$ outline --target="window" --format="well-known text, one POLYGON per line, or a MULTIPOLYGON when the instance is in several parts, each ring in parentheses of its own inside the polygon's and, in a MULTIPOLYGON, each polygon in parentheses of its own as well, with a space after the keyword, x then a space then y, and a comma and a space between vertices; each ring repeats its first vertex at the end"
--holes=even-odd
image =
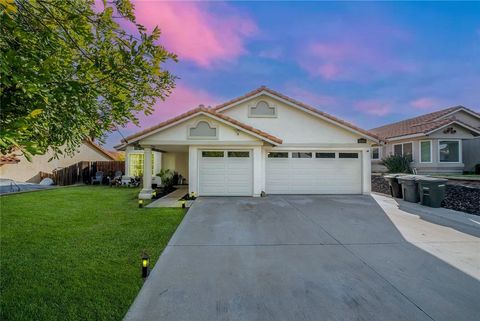
POLYGON ((429 140, 427 141, 420 141, 420 162, 423 163, 431 163, 432 161, 432 150, 431 141, 429 140))
POLYGON ((445 162, 456 163, 460 162, 460 141, 452 141, 442 140, 444 141, 439 141, 439 161, 441 162, 445 162))
POLYGON ((320 153, 316 153, 316 158, 335 158, 335 153, 330 153, 322 152, 318 152, 320 153))
POLYGON ((196 125, 195 127, 190 127, 189 130, 189 137, 192 138, 216 138, 217 136, 217 128, 216 128, 212 126, 206 121, 199 121, 196 125))
POLYGON ((268 102, 264 101, 259 101, 255 106, 251 106, 249 109, 249 117, 276 117, 276 108, 269 105, 268 102))
POLYGON ((288 158, 288 152, 269 152, 267 155, 268 158, 288 158))
POLYGON ((292 158, 312 158, 312 153, 310 152, 292 152, 292 158))
POLYGON ((228 154, 228 157, 247 158, 251 155, 250 154, 248 151, 230 151, 226 154, 228 154))
POLYGON ((405 156, 409 155, 412 156, 413 154, 413 146, 412 142, 408 142, 410 143, 395 144, 394 147, 394 155, 397 156, 405 156))
MULTIPOLYGON (((129 176, 142 176, 143 174, 144 154, 142 153, 130 153, 129 155, 128 153, 129 160, 128 165, 129 169, 128 174, 129 172, 129 176)), ((152 164, 152 174, 154 171, 154 160, 155 154, 152 153, 152 158, 151 156, 152 164)))
POLYGON ((224 156, 224 152, 222 151, 202 151, 202 157, 213 158, 225 157, 224 156))
POLYGON ((358 158, 358 153, 339 153, 339 158, 358 158))
POLYGON ((374 160, 379 160, 380 158, 380 147, 372 147, 371 152, 371 159, 374 160))

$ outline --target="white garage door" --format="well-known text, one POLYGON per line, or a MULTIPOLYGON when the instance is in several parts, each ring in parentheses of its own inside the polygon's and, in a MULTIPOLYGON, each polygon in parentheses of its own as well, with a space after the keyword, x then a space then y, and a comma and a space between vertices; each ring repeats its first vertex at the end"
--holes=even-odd
POLYGON ((253 170, 252 153, 249 151, 240 151, 226 150, 220 151, 204 150, 199 152, 199 195, 204 196, 251 196, 253 193, 253 170))
POLYGON ((316 152, 274 152, 268 153, 266 163, 266 192, 270 194, 360 194, 362 191, 362 171, 360 153, 356 152, 337 152, 329 151, 327 152, 320 151, 316 152))

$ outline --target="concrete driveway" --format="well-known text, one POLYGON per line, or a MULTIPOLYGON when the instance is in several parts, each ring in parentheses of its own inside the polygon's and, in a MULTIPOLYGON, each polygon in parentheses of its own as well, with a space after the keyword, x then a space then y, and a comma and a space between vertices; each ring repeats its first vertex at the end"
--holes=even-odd
POLYGON ((271 196, 264 198, 199 198, 190 210, 164 252, 125 318, 138 321, 159 320, 366 320, 480 320, 480 242, 478 228, 469 226, 471 233, 460 232, 453 227, 435 224, 399 210, 387 198, 381 199, 368 196, 271 196))

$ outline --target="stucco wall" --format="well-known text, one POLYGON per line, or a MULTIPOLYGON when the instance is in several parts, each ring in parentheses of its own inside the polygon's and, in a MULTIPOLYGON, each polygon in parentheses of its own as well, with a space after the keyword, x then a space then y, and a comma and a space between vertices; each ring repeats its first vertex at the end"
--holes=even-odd
POLYGON ((188 145, 194 143, 200 143, 203 141, 207 142, 224 141, 232 142, 237 141, 247 142, 252 141, 258 141, 258 139, 248 134, 224 124, 211 118, 201 115, 174 126, 161 131, 146 138, 140 141, 140 145, 163 145, 161 144, 172 145, 179 144, 188 145), (200 121, 206 121, 212 126, 217 128, 218 133, 218 137, 209 139, 199 139, 195 138, 191 139, 188 138, 188 132, 189 128, 196 125, 200 121))
MULTIPOLYGON (((189 176, 188 161, 188 152, 173 152, 171 153, 162 153, 162 166, 161 168, 165 169, 169 169, 177 172, 181 175, 188 180, 189 176)), ((153 173, 156 174, 158 173, 153 173)))
POLYGON ((265 95, 263 95, 242 103, 224 111, 222 113, 282 139, 284 144, 355 144, 360 136, 350 131, 328 122, 306 112, 290 106, 280 101, 265 95), (272 118, 260 117, 249 117, 249 107, 256 105, 260 101, 266 101, 269 105, 277 107, 277 116, 272 118))
POLYGON ((31 163, 25 157, 20 156, 21 161, 17 164, 4 165, 0 167, 0 177, 11 179, 22 182, 27 182, 38 183, 40 180, 39 171, 50 173, 55 169, 67 167, 81 161, 101 161, 112 160, 87 144, 82 144, 79 148, 77 153, 71 157, 66 157, 60 156, 60 159, 55 159, 48 161, 52 156, 51 152, 44 155, 34 156, 31 163))

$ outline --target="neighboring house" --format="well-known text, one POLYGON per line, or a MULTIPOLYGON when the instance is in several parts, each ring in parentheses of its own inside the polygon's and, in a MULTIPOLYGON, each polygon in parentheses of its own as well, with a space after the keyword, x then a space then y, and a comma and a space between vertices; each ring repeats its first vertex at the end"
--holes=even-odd
MULTIPOLYGON (((389 155, 411 155, 413 160, 412 167, 417 169, 418 173, 461 173, 465 170, 473 170, 465 168, 462 154, 468 153, 469 156, 475 152, 468 150, 469 146, 475 146, 470 144, 464 144, 465 140, 470 140, 480 135, 480 114, 463 106, 458 106, 445 109, 413 118, 369 130, 385 141, 384 145, 372 149, 372 171, 381 172, 387 170, 381 163, 381 159, 389 155)), ((480 158, 476 161, 480 163, 480 158)))
POLYGON ((200 107, 128 137, 115 148, 126 151, 126 175, 143 175, 144 187, 139 196, 143 198, 151 197, 152 170, 155 175, 162 167, 174 170, 186 178, 189 184, 189 191, 201 196, 211 195, 260 196, 263 191, 270 194, 368 194, 371 189, 371 167, 370 147, 380 142, 375 135, 316 109, 265 87, 260 87, 254 91, 213 108, 200 107))
MULTIPOLYGON (((17 162, 3 163, 0 166, 0 178, 12 179, 16 181, 36 183, 40 182, 40 172, 52 173, 53 170, 70 166, 81 161, 104 161, 115 160, 115 156, 100 146, 90 141, 85 141, 78 149, 76 154, 72 156, 64 156, 60 155, 58 159, 48 160, 52 158, 52 153, 48 153, 41 155, 33 156, 31 163, 23 156, 15 156, 17 162)), ((9 157, 11 158, 13 155, 7 156, 3 155, 2 159, 9 157)))

